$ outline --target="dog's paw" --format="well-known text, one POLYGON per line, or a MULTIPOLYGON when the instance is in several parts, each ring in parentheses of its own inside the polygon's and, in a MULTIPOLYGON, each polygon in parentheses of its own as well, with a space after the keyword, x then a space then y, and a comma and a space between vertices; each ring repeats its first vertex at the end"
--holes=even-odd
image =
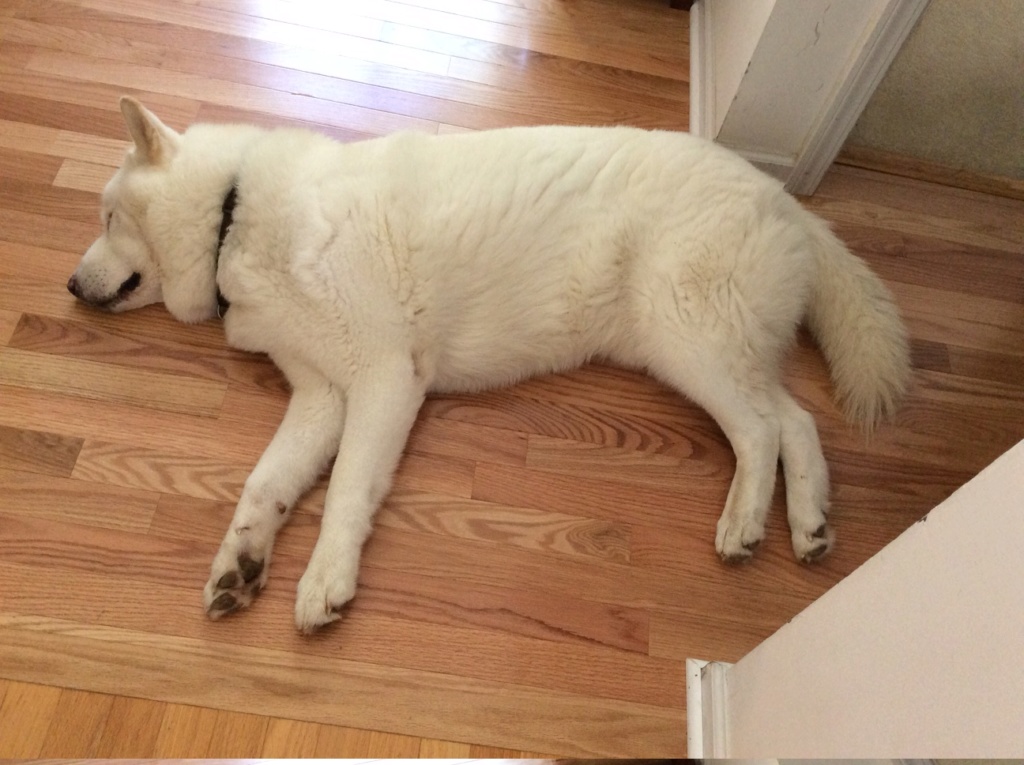
POLYGON ((715 546, 716 550, 723 561, 732 564, 742 563, 751 559, 756 549, 763 539, 764 535, 764 526, 752 520, 739 521, 723 516, 718 523, 715 546))
POLYGON ((211 575, 204 589, 204 605, 207 615, 214 620, 250 605, 255 597, 264 587, 268 579, 270 549, 253 549, 240 534, 229 532, 211 566, 211 575))
POLYGON ((795 556, 804 563, 812 563, 821 559, 831 550, 835 540, 835 534, 833 530, 826 522, 822 522, 812 530, 807 531, 792 529, 791 539, 795 556))
POLYGON ((345 606, 356 594, 357 565, 349 565, 346 561, 338 559, 326 560, 314 552, 311 562, 298 584, 295 608, 295 623, 301 633, 310 634, 320 627, 340 619, 345 606))

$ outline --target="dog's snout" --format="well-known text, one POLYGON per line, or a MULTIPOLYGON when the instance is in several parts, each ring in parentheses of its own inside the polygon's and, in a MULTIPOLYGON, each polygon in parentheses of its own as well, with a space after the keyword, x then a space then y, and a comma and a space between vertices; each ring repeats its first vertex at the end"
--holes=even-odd
POLYGON ((67 284, 68 291, 78 299, 91 305, 103 308, 111 308, 120 303, 132 294, 140 286, 142 279, 140 272, 134 272, 121 283, 114 292, 103 295, 94 295, 88 284, 84 287, 75 274, 70 277, 67 284))

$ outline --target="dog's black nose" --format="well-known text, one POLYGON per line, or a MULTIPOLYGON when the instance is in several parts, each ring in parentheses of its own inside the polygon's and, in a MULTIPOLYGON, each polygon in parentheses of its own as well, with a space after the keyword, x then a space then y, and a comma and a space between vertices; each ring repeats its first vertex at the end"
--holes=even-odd
POLYGON ((79 287, 76 279, 73 274, 69 279, 67 284, 67 288, 69 292, 77 298, 80 298, 79 287))

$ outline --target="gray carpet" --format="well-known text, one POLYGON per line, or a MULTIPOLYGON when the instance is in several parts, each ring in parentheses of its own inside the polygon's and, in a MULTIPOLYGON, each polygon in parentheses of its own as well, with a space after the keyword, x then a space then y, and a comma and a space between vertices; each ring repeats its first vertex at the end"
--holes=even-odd
POLYGON ((1024 179, 1024 2, 1020 0, 932 0, 849 136, 848 143, 897 153, 961 169, 1024 179))

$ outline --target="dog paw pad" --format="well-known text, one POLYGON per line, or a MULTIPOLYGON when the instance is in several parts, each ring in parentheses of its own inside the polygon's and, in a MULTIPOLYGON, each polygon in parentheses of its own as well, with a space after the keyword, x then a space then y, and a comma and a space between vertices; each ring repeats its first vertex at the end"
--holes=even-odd
POLYGON ((204 590, 205 609, 210 619, 216 619, 250 605, 255 597, 264 587, 266 580, 266 558, 256 559, 246 551, 235 555, 219 555, 217 560, 225 560, 223 568, 215 561, 214 570, 204 590))
POLYGON ((264 567, 264 560, 257 561, 252 558, 246 553, 242 552, 238 557, 237 561, 243 581, 247 584, 258 578, 262 572, 264 567))

